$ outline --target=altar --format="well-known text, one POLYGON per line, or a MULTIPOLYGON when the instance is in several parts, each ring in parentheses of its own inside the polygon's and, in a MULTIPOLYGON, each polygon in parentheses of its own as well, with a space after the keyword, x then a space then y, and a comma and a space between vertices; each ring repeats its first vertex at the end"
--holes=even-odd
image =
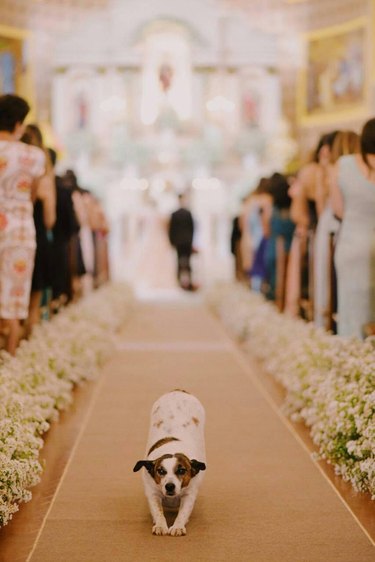
POLYGON ((277 71, 277 42, 275 36, 252 28, 240 12, 221 10, 210 0, 159 0, 151 3, 146 0, 113 0, 110 9, 71 32, 57 47, 53 85, 53 128, 62 147, 60 166, 76 169, 81 185, 94 191, 105 203, 112 225, 113 253, 118 257, 134 238, 140 218, 144 212, 145 196, 165 216, 174 209, 178 193, 189 191, 191 204, 198 226, 197 244, 206 255, 218 255, 218 270, 228 270, 219 260, 229 261, 229 231, 231 219, 236 212, 241 198, 255 187, 260 177, 282 169, 293 156, 295 148, 281 113, 280 80, 277 71), (289 147, 282 158, 275 159, 280 142, 289 147))

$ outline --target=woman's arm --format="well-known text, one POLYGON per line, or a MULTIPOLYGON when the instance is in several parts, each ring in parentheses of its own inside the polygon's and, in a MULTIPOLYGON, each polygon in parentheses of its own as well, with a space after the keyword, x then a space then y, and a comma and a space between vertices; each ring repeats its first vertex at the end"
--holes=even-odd
POLYGON ((291 220, 299 227, 307 229, 309 224, 309 215, 307 199, 308 199, 307 194, 309 190, 309 185, 312 180, 312 174, 313 170, 310 165, 307 165, 301 169, 295 182, 294 189, 294 194, 292 201, 290 212, 291 220))
POLYGON ((264 237, 269 238, 271 234, 271 221, 273 206, 273 201, 271 196, 265 194, 262 199, 260 206, 260 211, 261 223, 264 237))
POLYGON ((302 190, 302 185, 297 178, 296 182, 294 194, 291 205, 290 211, 290 215, 293 222, 297 225, 302 225, 306 227, 308 223, 307 218, 307 212, 305 199, 302 190))
POLYGON ((332 208, 334 214, 337 218, 342 219, 344 215, 344 200, 342 192, 339 186, 338 177, 338 164, 335 164, 331 169, 329 175, 329 181, 330 201, 332 208))
POLYGON ((56 219, 56 194, 54 176, 51 174, 46 174, 39 179, 37 185, 36 193, 36 197, 42 201, 43 209, 43 221, 46 229, 50 229, 54 226, 56 219))

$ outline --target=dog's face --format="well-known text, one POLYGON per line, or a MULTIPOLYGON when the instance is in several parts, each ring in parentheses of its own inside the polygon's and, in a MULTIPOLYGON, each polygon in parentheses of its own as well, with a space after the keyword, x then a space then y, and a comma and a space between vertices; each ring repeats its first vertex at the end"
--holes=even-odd
POLYGON ((194 459, 191 460, 181 452, 173 455, 169 454, 164 455, 153 461, 142 460, 137 462, 133 470, 135 473, 143 467, 147 470, 164 497, 178 497, 183 489, 188 486, 192 478, 198 474, 200 470, 205 470, 207 465, 194 459))

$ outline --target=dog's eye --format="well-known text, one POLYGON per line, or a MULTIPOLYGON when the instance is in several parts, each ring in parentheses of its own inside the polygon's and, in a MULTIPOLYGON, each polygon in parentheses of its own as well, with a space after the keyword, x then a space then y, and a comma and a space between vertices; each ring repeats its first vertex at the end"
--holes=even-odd
POLYGON ((166 472, 163 468, 159 468, 157 471, 157 473, 161 476, 167 475, 166 474, 166 472))
POLYGON ((178 467, 176 474, 179 475, 183 475, 187 472, 185 468, 181 467, 179 469, 178 467))

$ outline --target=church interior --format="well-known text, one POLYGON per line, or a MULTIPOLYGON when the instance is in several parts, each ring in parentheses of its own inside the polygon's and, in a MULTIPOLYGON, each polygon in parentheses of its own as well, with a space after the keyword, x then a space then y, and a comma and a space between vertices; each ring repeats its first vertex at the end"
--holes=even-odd
MULTIPOLYGON (((0 0, 0 562, 208 561, 261 562, 365 562, 373 560, 375 541, 375 0, 20 0, 0 0), (143 457, 152 403, 176 388, 198 397, 205 409, 207 458, 187 460, 191 479, 181 497, 176 523, 159 526, 133 465, 143 457), (9 226, 23 219, 10 199, 9 150, 22 143, 31 145, 24 154, 44 156, 45 168, 29 189, 25 174, 17 177, 18 200, 26 196, 35 252, 28 282, 27 312, 21 313, 20 279, 28 268, 20 249, 26 236, 22 230, 15 254, 9 254, 9 226), (176 524, 197 477, 192 467, 197 460, 208 465, 188 526, 176 524), (16 97, 27 101, 28 109, 19 138, 7 123, 6 102, 16 97), (17 314, 8 313, 6 297, 14 300, 17 314), (17 345, 9 344, 17 318, 17 345), (48 225, 47 206, 55 207, 48 225)), ((167 428, 158 446, 171 457, 166 440, 182 441, 173 415, 169 426, 162 417, 154 426, 167 428)), ((194 435, 199 423, 191 414, 180 435, 194 435)), ((160 481, 159 477, 143 464, 143 483, 160 481)))

